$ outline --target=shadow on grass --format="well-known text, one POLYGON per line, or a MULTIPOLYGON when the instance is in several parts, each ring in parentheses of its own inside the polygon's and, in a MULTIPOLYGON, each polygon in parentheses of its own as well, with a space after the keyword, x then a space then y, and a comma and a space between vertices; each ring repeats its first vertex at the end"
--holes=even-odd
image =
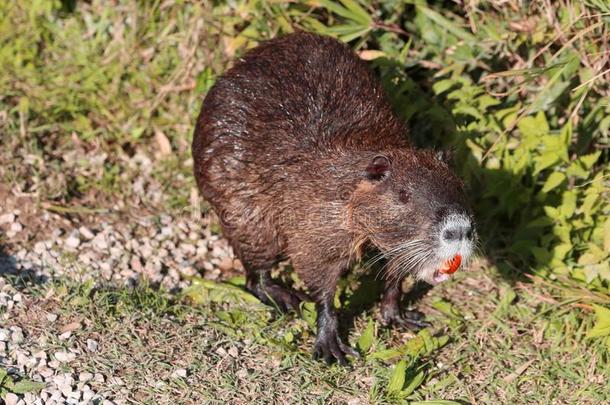
POLYGON ((27 269, 19 268, 17 264, 17 258, 14 256, 9 254, 5 245, 0 244, 0 277, 10 280, 12 285, 16 288, 21 289, 25 288, 29 284, 43 284, 49 281, 48 277, 44 276, 41 276, 37 270, 37 266, 32 266, 27 269))

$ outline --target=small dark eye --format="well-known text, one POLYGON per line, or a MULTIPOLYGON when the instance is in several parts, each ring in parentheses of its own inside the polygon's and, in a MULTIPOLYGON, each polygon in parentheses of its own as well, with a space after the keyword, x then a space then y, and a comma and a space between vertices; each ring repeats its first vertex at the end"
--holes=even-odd
POLYGON ((408 202, 410 195, 409 191, 405 189, 401 189, 399 192, 399 197, 400 201, 404 203, 408 202))

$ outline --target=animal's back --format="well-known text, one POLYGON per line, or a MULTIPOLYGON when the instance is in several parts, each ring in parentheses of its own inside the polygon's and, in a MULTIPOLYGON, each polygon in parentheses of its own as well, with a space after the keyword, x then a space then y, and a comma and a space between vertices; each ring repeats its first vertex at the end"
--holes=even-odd
MULTIPOLYGON (((208 183, 202 189, 206 198, 212 198, 221 190, 214 190, 213 184, 219 181, 264 182, 268 174, 279 175, 277 168, 313 159, 336 149, 380 150, 389 145, 404 143, 402 123, 395 116, 386 100, 380 85, 367 66, 345 45, 328 37, 300 32, 266 42, 249 52, 218 80, 205 99, 196 127, 193 150, 198 181, 208 183)), ((262 184, 257 184, 254 191, 262 191, 262 184)))

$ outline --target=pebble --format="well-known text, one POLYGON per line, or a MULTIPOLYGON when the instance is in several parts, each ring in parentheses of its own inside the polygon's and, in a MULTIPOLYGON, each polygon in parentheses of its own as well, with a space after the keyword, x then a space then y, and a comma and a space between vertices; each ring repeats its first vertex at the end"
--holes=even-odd
POLYGON ((22 331, 21 328, 17 327, 12 327, 11 342, 16 344, 20 343, 24 340, 24 336, 22 331))
POLYGON ((7 393, 4 400, 6 404, 7 405, 17 405, 19 398, 16 394, 12 393, 8 392, 10 393, 7 393))
POLYGON ((14 214, 12 213, 8 213, 0 215, 0 225, 13 223, 14 222, 16 218, 14 214))
POLYGON ((90 352, 96 352, 98 349, 98 344, 95 340, 89 339, 88 338, 86 342, 87 348, 90 352))
POLYGON ((73 353, 63 351, 59 351, 54 353, 54 358, 55 356, 56 360, 62 363, 67 363, 73 361, 76 357, 77 356, 73 353))
POLYGON ((39 367, 38 369, 38 373, 46 379, 47 379, 54 375, 54 371, 51 369, 47 367, 39 367))
POLYGON ((8 342, 10 338, 10 331, 7 329, 0 329, 0 341, 8 342))
POLYGON ((87 382, 93 379, 94 377, 95 376, 91 373, 87 372, 83 372, 79 374, 79 381, 82 382, 87 382))
POLYGON ((74 249, 75 249, 79 246, 81 242, 77 232, 76 231, 71 233, 69 237, 65 239, 64 245, 69 248, 74 249))
POLYGON ((59 339, 62 340, 67 340, 72 336, 72 332, 70 331, 68 331, 64 333, 59 335, 59 339))
POLYGON ((230 257, 224 257, 223 259, 219 261, 218 266, 218 268, 224 271, 227 271, 232 269, 233 267, 233 259, 230 257))
POLYGON ((93 232, 88 228, 84 226, 82 226, 79 228, 79 232, 82 236, 84 238, 88 240, 93 239, 95 236, 93 232))
POLYGON ((237 348, 233 346, 229 348, 228 353, 231 357, 236 358, 238 357, 239 353, 237 348))
POLYGON ((108 244, 105 237, 103 233, 98 233, 94 238, 92 242, 93 242, 93 247, 100 251, 108 248, 108 244))
POLYGON ((119 377, 110 377, 108 381, 108 384, 111 385, 116 385, 120 386, 125 384, 124 383, 123 380, 119 377))
POLYGON ((180 369, 176 369, 172 374, 173 377, 187 378, 187 370, 182 368, 180 369))
MULTIPOLYGON (((95 393, 89 389, 84 389, 83 391, 82 398, 84 402, 89 402, 95 395, 95 393)), ((86 385, 85 387, 87 387, 86 385)))
POLYGON ((45 351, 41 350, 33 354, 34 358, 43 359, 47 360, 47 355, 45 351))

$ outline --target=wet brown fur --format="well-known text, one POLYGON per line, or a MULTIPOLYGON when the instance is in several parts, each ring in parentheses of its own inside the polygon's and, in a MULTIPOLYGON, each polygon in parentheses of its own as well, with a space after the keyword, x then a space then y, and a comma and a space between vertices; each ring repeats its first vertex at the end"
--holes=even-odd
POLYGON ((281 259, 288 258, 301 279, 305 282, 313 299, 318 303, 331 301, 340 275, 359 259, 365 246, 375 246, 383 252, 403 241, 428 235, 444 208, 463 205, 462 183, 433 152, 413 149, 407 142, 405 126, 392 110, 379 83, 367 66, 345 45, 331 38, 300 32, 266 42, 249 52, 218 80, 205 99, 196 127, 192 148, 198 187, 220 217, 223 231, 249 274, 266 273, 281 259), (367 169, 375 157, 386 156, 391 164, 389 170, 374 178, 367 169), (408 195, 405 201, 399 195, 408 195))

